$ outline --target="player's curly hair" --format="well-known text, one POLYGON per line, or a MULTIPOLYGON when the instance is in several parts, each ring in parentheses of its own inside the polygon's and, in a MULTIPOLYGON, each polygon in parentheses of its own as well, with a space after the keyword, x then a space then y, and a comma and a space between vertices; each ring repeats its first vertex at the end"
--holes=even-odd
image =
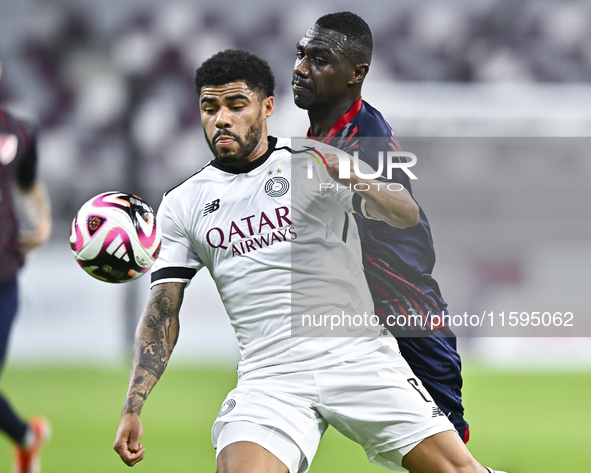
POLYGON ((350 49, 355 52, 366 62, 370 65, 373 49, 373 39, 370 27, 360 16, 348 11, 326 14, 318 19, 315 24, 319 27, 339 32, 347 37, 347 44, 350 49))
POLYGON ((200 67, 196 70, 195 80, 195 84, 198 95, 201 95, 201 89, 205 86, 215 86, 224 85, 233 82, 244 81, 249 88, 264 98, 274 95, 275 83, 275 77, 270 67, 266 61, 254 54, 243 50, 236 50, 228 49, 217 53, 202 63, 200 67))

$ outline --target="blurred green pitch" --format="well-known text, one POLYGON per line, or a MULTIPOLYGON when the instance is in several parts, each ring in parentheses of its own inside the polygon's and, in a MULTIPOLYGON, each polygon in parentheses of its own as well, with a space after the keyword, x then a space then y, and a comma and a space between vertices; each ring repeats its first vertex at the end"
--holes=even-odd
MULTIPOLYGON (((136 472, 215 473, 214 451, 210 439, 210 429, 225 395, 235 384, 237 378, 233 369, 174 367, 175 359, 150 397, 142 415, 145 435, 146 459, 131 470, 119 460, 112 446, 128 380, 128 369, 66 368, 52 367, 29 369, 9 367, 1 378, 1 388, 24 415, 44 414, 52 422, 54 434, 43 455, 43 473, 97 473, 136 472)), ((591 460, 589 445, 591 438, 591 373, 558 374, 518 372, 512 373, 493 371, 477 366, 468 366, 465 370, 464 399, 472 434, 469 447, 480 461, 495 468, 504 469, 511 473, 575 473, 589 471, 591 460)), ((368 463, 362 449, 329 428, 309 473, 357 473, 387 471, 368 463)), ((8 441, 3 439, 0 443, 0 472, 11 471, 12 454, 8 441)))

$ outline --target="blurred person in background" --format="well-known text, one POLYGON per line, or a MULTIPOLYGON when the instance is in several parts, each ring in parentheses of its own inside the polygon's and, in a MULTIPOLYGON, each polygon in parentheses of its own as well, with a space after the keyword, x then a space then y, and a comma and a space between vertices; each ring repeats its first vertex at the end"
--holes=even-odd
MULTIPOLYGON (((297 45, 297 56, 293 72, 292 85, 295 104, 308 112, 310 123, 307 137, 330 144, 351 154, 358 151, 359 157, 374 169, 379 169, 379 152, 396 151, 401 152, 402 148, 392 129, 381 113, 362 99, 361 90, 370 66, 373 47, 372 33, 367 23, 356 14, 349 12, 339 12, 323 16, 309 29, 297 45)), ((435 254, 429 222, 421 207, 419 225, 402 229, 393 227, 376 220, 356 218, 361 239, 365 272, 374 301, 376 313, 383 319, 393 314, 447 314, 447 305, 442 296, 437 282, 432 276, 435 254)), ((412 327, 413 332, 423 329, 422 336, 408 337, 408 327, 386 325, 398 340, 401 353, 439 407, 454 425, 461 439, 466 443, 469 438, 468 424, 463 418, 461 360, 456 348, 456 337, 448 327, 412 327)), ((409 176, 399 168, 393 170, 390 182, 400 183, 412 195, 409 176)), ((382 177, 377 180, 389 181, 382 177)))
MULTIPOLYGON (((17 274, 27 253, 47 241, 51 232, 50 202, 45 188, 36 176, 37 160, 37 131, 35 126, 14 116, 0 106, 0 370, 4 364, 9 340, 10 331, 16 315, 18 302, 18 291, 17 274), (21 195, 23 211, 31 231, 21 232, 13 199, 13 191, 15 187, 21 195)), ((27 422, 16 413, 4 396, 0 392, 0 428, 15 444, 15 473, 36 473, 40 472, 39 453, 50 433, 49 423, 41 417, 34 417, 27 422)), ((2 66, 0 62, 0 77, 2 73, 2 66)))

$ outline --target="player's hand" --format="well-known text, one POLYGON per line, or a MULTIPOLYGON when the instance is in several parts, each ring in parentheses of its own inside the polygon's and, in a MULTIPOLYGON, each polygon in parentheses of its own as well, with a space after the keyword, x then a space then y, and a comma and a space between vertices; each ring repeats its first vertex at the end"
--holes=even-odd
POLYGON ((39 232, 32 232, 30 233, 24 233, 19 236, 19 245, 20 251, 23 256, 26 256, 29 252, 45 243, 47 240, 49 238, 39 232))
POLYGON ((119 455, 125 464, 129 466, 133 466, 144 458, 145 448, 139 443, 143 435, 143 428, 138 414, 124 414, 121 419, 113 448, 119 455))
POLYGON ((355 177, 353 165, 353 161, 349 159, 350 166, 349 173, 350 179, 343 179, 339 178, 340 163, 339 159, 337 155, 332 153, 328 153, 324 155, 326 162, 329 175, 337 182, 346 186, 349 186, 352 182, 351 178, 355 177))
POLYGON ((30 231, 21 234, 19 240, 19 245, 21 253, 24 257, 30 251, 47 242, 51 234, 52 228, 50 201, 46 190, 44 186, 40 181, 36 181, 30 188, 26 189, 20 188, 20 193, 22 197, 22 201, 25 218, 32 227, 30 231))

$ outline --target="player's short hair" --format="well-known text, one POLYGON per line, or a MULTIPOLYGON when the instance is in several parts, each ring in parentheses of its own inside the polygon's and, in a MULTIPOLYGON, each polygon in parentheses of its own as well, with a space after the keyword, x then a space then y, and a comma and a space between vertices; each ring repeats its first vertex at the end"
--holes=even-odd
POLYGON ((332 30, 341 33, 347 37, 347 45, 352 51, 356 53, 366 62, 370 65, 373 49, 373 39, 370 27, 360 16, 348 11, 326 14, 318 19, 315 24, 319 27, 332 30))
POLYGON ((228 49, 217 53, 202 63, 200 67, 196 70, 195 79, 195 87, 199 96, 204 86, 215 86, 224 85, 230 83, 243 81, 253 91, 257 93, 260 97, 265 98, 274 95, 275 83, 275 77, 270 67, 266 61, 254 54, 243 50, 236 50, 228 49))

